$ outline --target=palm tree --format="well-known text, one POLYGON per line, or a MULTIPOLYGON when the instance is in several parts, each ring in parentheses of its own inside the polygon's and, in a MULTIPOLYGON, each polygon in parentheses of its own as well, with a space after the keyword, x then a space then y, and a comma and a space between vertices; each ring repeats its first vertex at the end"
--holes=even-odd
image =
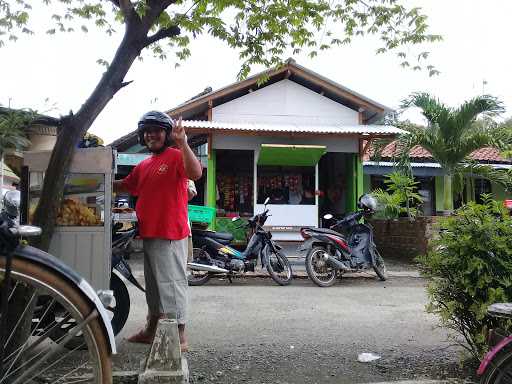
POLYGON ((476 150, 485 147, 505 148, 505 143, 502 137, 492 124, 475 124, 477 117, 484 117, 491 118, 505 111, 503 105, 496 97, 488 95, 478 96, 464 103, 457 108, 451 108, 442 103, 436 98, 427 93, 414 93, 402 103, 403 108, 415 107, 420 108, 428 123, 426 127, 410 126, 408 134, 401 135, 398 140, 398 146, 402 154, 408 158, 409 152, 414 146, 418 145, 429 151, 434 159, 440 164, 444 171, 444 211, 453 210, 453 198, 452 185, 454 175, 463 172, 464 164, 469 161, 469 155, 476 150))
POLYGON ((23 128, 32 120, 34 115, 32 112, 18 111, 10 109, 1 109, 0 114, 0 188, 3 188, 4 182, 4 156, 7 149, 22 149, 28 147, 30 143, 23 130, 23 128))

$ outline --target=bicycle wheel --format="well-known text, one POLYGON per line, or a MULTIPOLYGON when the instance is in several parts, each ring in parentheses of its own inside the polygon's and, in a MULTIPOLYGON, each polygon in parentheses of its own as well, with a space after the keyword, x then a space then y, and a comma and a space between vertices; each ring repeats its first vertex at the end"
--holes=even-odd
POLYGON ((266 263, 266 268, 272 279, 278 284, 282 286, 289 285, 292 279, 292 270, 288 259, 279 251, 275 251, 269 249, 267 262, 266 263))
MULTIPOLYGON (((10 312, 16 304, 13 299, 21 291, 28 288, 31 293, 26 305, 17 311, 18 317, 10 313, 7 320, 8 326, 0 331, 5 332, 5 344, 6 350, 3 362, 3 371, 0 377, 0 383, 18 384, 29 383, 35 378, 40 382, 50 382, 55 384, 77 382, 100 384, 112 384, 111 360, 108 345, 99 320, 99 314, 78 289, 54 272, 27 260, 13 259, 11 279, 8 289, 9 306, 10 312), (14 346, 13 336, 18 330, 24 313, 28 313, 40 296, 46 300, 46 309, 35 319, 29 335, 24 341, 14 346), (72 349, 68 349, 66 344, 80 334, 84 343, 72 349), (52 339, 56 332, 62 333, 63 328, 68 330, 59 338, 52 339)), ((2 286, 4 283, 6 257, 0 255, 0 280, 2 286)))
POLYGON ((508 384, 512 383, 512 349, 507 349, 502 351, 490 361, 489 365, 481 379, 480 384, 508 384))

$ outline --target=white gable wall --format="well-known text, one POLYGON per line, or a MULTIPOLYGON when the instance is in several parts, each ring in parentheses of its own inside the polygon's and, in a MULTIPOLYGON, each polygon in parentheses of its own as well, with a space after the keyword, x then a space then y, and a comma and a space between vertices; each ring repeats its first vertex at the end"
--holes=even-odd
POLYGON ((317 125, 358 125, 358 112, 344 106, 310 90, 292 81, 286 79, 248 94, 212 109, 212 120, 220 122, 255 122, 275 124, 286 123, 291 123, 317 125))

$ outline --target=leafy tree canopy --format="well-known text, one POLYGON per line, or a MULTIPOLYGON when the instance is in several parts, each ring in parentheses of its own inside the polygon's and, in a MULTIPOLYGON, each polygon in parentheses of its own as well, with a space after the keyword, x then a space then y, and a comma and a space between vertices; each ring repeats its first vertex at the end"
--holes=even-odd
MULTIPOLYGON (((229 46, 239 51, 243 61, 238 78, 245 78, 253 65, 260 64, 268 68, 281 64, 285 55, 295 55, 305 51, 312 57, 331 47, 349 44, 356 36, 376 35, 381 43, 377 53, 392 51, 400 58, 401 65, 416 70, 425 69, 432 75, 439 73, 427 60, 429 53, 425 51, 412 54, 406 53, 402 47, 438 41, 441 37, 428 32, 427 18, 420 9, 407 7, 403 0, 271 0, 141 0, 137 1, 121 0, 102 1, 98 0, 42 0, 53 12, 46 34, 79 31, 86 32, 91 28, 100 28, 112 35, 121 23, 150 32, 137 43, 142 48, 149 47, 155 56, 165 58, 172 51, 180 62, 191 55, 189 46, 191 39, 207 34, 225 41, 229 46)), ((22 34, 33 34, 31 4, 30 0, 0 0, 0 47, 9 41, 16 41, 22 34)), ((101 64, 109 65, 105 60, 99 60, 101 64)))

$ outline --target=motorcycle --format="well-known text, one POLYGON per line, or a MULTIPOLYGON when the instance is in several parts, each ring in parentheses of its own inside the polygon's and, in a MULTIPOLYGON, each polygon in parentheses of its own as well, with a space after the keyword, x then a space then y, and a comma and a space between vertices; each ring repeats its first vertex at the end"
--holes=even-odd
POLYGON ((118 273, 140 290, 145 293, 145 290, 133 275, 132 271, 126 260, 131 252, 131 242, 138 233, 138 229, 136 225, 130 229, 126 230, 122 230, 122 223, 116 222, 112 227, 112 243, 111 270, 110 289, 113 291, 114 303, 106 309, 112 314, 111 323, 115 336, 122 330, 127 320, 130 309, 130 297, 125 283, 118 274, 118 273))
MULTIPOLYGON (((298 252, 307 252, 305 263, 307 274, 315 284, 321 287, 327 287, 333 285, 337 276, 347 272, 358 272, 366 269, 373 268, 380 280, 385 281, 387 277, 386 267, 383 259, 379 253, 373 239, 373 231, 371 225, 358 223, 361 218, 371 216, 376 210, 377 202, 371 195, 367 194, 360 197, 358 205, 361 210, 349 214, 342 219, 337 221, 329 228, 302 228, 300 232, 304 240, 298 252)), ((326 214, 323 219, 333 220, 332 214, 326 214)))
MULTIPOLYGON (((188 277, 189 285, 198 286, 205 284, 212 276, 225 274, 232 283, 232 277, 250 271, 254 272, 259 257, 262 267, 266 269, 276 283, 283 286, 290 284, 292 277, 292 271, 289 261, 282 252, 282 248, 272 240, 272 234, 262 228, 269 216, 267 206, 269 198, 264 201, 264 211, 254 216, 245 224, 238 226, 238 228, 248 228, 253 232, 245 250, 241 252, 229 246, 234 237, 230 234, 219 233, 212 231, 192 229, 192 238, 194 246, 193 253, 193 260, 188 265, 190 272, 188 277)), ((233 223, 241 219, 239 218, 233 218, 233 223)))

